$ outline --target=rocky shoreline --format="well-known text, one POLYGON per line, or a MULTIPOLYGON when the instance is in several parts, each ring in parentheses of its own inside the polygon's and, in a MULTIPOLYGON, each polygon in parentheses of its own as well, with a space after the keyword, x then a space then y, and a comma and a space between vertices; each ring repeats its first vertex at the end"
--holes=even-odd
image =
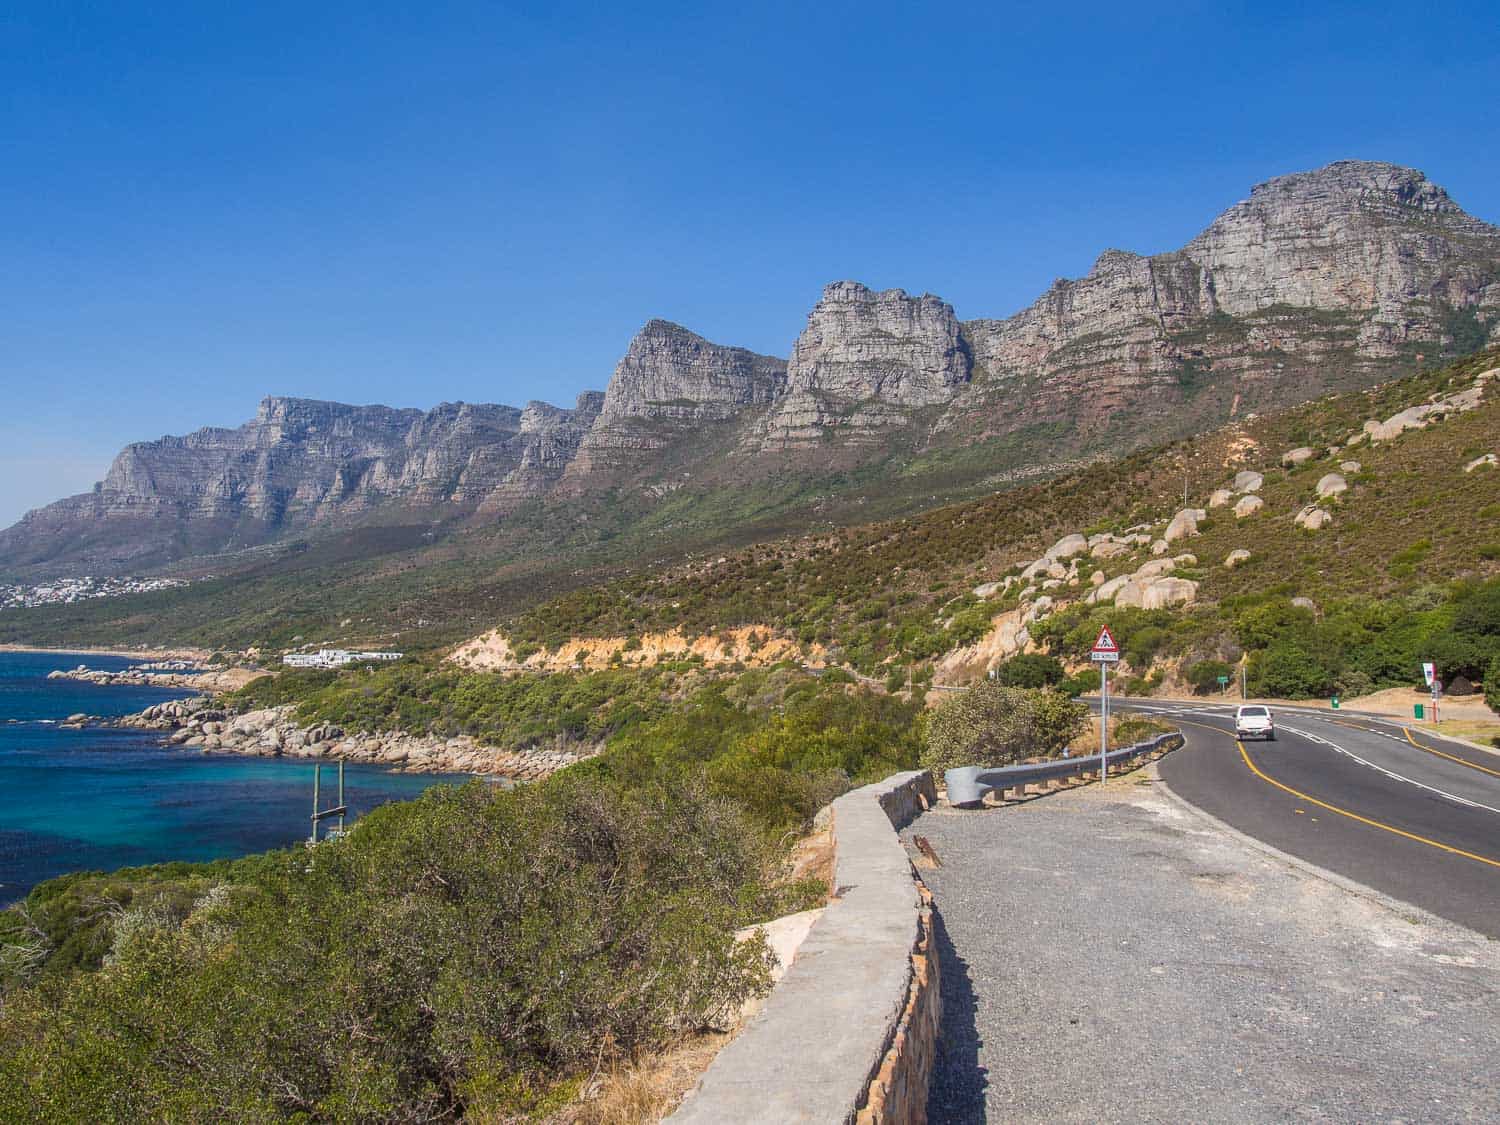
POLYGON ((541 780, 562 768, 597 754, 601 747, 562 743, 519 750, 507 750, 481 744, 467 736, 447 738, 399 732, 354 732, 329 723, 303 727, 293 720, 294 704, 234 714, 216 706, 210 698, 202 697, 158 703, 139 713, 115 720, 113 725, 168 733, 168 744, 216 752, 370 763, 408 772, 470 773, 503 777, 519 782, 541 780))
POLYGON ((72 669, 53 670, 47 674, 47 679, 66 679, 102 686, 130 686, 203 691, 231 691, 266 673, 259 669, 229 668, 183 660, 144 664, 121 670, 92 669, 82 664, 72 669))

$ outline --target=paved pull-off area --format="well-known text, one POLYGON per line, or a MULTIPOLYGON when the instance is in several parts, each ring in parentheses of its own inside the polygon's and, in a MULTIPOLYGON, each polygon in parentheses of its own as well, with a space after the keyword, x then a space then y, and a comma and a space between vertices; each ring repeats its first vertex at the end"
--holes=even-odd
POLYGON ((904 842, 925 835, 943 865, 923 871, 941 917, 943 1026, 929 1100, 930 1121, 1464 1121, 1500 1121, 1500 942, 1288 860, 1191 809, 1166 791, 1152 770, 983 812, 933 809, 902 832, 904 842))

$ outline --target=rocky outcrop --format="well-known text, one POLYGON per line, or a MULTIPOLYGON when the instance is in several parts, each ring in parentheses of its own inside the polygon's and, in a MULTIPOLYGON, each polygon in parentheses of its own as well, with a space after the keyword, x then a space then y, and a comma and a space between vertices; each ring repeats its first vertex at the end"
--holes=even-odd
POLYGON ((138 714, 116 720, 116 725, 167 732, 169 744, 212 752, 364 762, 412 772, 469 773, 495 775, 517 781, 537 781, 560 769, 597 753, 600 747, 560 743, 510 751, 480 744, 468 736, 445 738, 400 732, 353 732, 332 724, 300 725, 293 720, 294 707, 289 705, 234 714, 215 707, 207 697, 157 704, 138 714))
POLYGON ((787 394, 770 415, 761 438, 761 448, 779 450, 819 442, 830 427, 852 441, 873 439, 880 430, 907 421, 912 409, 947 404, 971 376, 971 357, 952 307, 935 296, 912 297, 900 290, 873 291, 858 282, 844 281, 828 285, 793 350, 787 371, 787 394))
POLYGON ((641 464, 647 455, 666 446, 701 424, 733 420, 748 408, 764 407, 781 397, 787 381, 787 363, 782 359, 713 343, 680 326, 663 320, 652 320, 638 333, 615 369, 596 419, 581 443, 569 479, 579 484, 592 475, 641 464))

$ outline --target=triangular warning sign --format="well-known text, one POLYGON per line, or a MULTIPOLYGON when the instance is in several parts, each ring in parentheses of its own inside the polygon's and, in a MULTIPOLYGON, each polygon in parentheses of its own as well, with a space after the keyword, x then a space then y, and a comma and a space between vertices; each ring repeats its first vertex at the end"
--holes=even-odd
POLYGON ((1113 653, 1118 652, 1118 646, 1107 626, 1103 626, 1093 647, 1092 652, 1108 652, 1113 653))

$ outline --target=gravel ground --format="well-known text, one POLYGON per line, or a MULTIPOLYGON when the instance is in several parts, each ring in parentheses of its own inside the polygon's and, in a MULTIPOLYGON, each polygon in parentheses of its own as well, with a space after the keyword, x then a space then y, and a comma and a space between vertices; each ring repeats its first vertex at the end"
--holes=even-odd
POLYGON ((1066 791, 1005 808, 981 811, 932 810, 901 834, 926 836, 943 864, 923 871, 941 916, 943 1028, 928 1104, 931 1122, 1008 1121, 1500 1121, 1500 944, 1387 899, 1340 886, 1250 845, 1178 803, 1145 770, 1109 783, 1066 791))

